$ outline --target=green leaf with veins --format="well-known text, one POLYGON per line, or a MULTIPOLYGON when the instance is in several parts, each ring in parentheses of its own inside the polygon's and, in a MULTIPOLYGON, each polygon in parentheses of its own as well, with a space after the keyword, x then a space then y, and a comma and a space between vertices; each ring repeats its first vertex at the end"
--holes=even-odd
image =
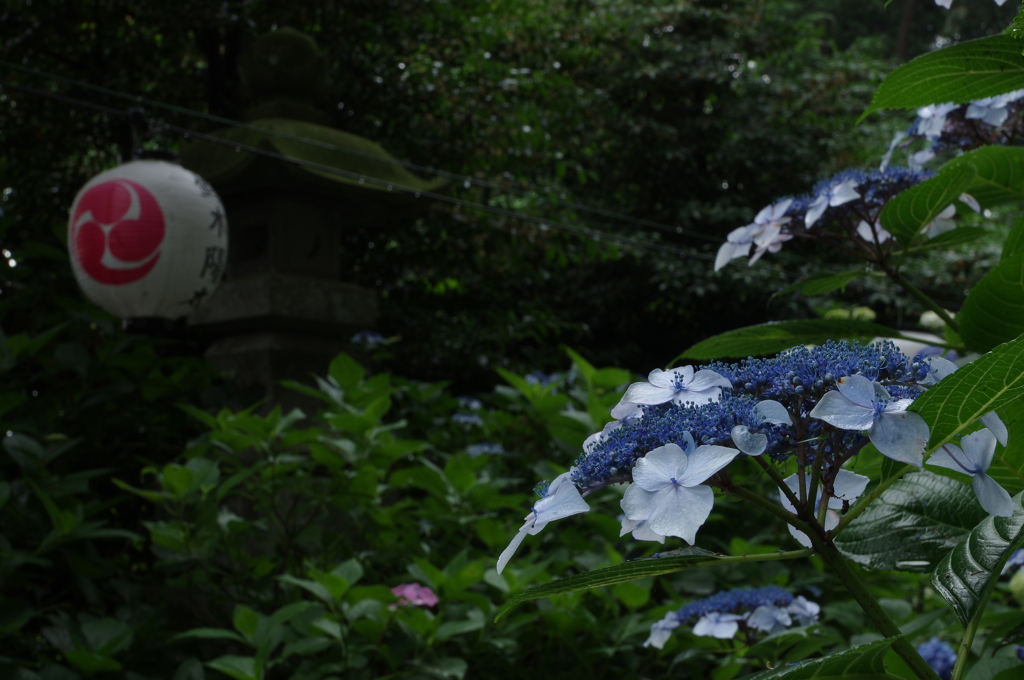
POLYGON ((789 664, 751 675, 744 676, 742 680, 773 680, 777 679, 794 680, 851 680, 897 680, 896 676, 886 673, 885 656, 894 640, 899 638, 888 638, 819 658, 807 660, 796 664, 789 664))

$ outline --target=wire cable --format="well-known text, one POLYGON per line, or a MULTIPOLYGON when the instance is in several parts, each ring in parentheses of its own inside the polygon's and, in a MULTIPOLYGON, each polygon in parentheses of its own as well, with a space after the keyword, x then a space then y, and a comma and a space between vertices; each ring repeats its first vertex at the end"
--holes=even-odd
POLYGON ((675 234, 685 235, 713 242, 721 240, 711 235, 677 226, 672 226, 603 209, 546 197, 538 193, 503 185, 391 158, 386 158, 283 132, 264 128, 203 112, 153 100, 36 69, 0 59, 0 65, 33 75, 50 79, 141 104, 248 130, 351 155, 368 158, 402 167, 418 172, 458 181, 465 187, 476 186, 524 197, 532 197, 550 205, 576 210, 675 234))
MULTIPOLYGON (((269 150, 234 142, 212 135, 166 123, 150 121, 157 128, 182 134, 187 139, 193 138, 233 148, 237 152, 247 152, 312 169, 383 187, 390 191, 395 190, 444 202, 471 209, 540 225, 542 231, 551 228, 588 237, 596 241, 608 241, 656 252, 667 253, 710 261, 714 259, 710 254, 698 252, 684 251, 669 245, 659 244, 560 222, 453 197, 436 192, 424 191, 330 166, 294 158, 269 150)), ((129 112, 31 87, 0 80, 0 86, 121 117, 127 117, 129 112)))

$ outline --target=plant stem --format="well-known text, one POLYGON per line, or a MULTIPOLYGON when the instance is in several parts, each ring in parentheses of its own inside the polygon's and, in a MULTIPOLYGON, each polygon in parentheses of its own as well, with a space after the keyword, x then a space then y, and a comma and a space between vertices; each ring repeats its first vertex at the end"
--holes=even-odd
POLYGON ((887 272, 891 279, 900 286, 913 297, 929 309, 937 314, 947 326, 955 332, 959 333, 959 327, 955 320, 939 305, 935 302, 926 294, 908 281, 896 270, 891 270, 887 272))
POLYGON ((951 680, 960 680, 966 671, 966 666, 973 640, 980 622, 980 617, 972 617, 966 626, 957 650, 957 658, 951 673, 951 680))
POLYGON ((920 680, 939 680, 939 676, 934 671, 914 648, 869 592, 846 559, 834 546, 815 535, 809 534, 818 554, 832 570, 881 634, 887 638, 893 638, 892 649, 906 662, 908 666, 920 680))
POLYGON ((768 461, 764 460, 762 456, 756 456, 752 458, 760 465, 793 505, 798 508, 799 502, 796 496, 786 483, 779 472, 768 461))
POLYGON ((835 528, 830 532, 833 538, 843 531, 854 519, 877 499, 880 495, 905 474, 918 469, 917 467, 907 464, 899 471, 887 479, 880 482, 878 486, 869 493, 859 499, 850 509, 835 528))
POLYGON ((801 531, 809 534, 815 531, 811 526, 798 518, 780 506, 768 500, 757 494, 739 486, 731 486, 726 489, 728 493, 754 504, 779 518, 801 531))

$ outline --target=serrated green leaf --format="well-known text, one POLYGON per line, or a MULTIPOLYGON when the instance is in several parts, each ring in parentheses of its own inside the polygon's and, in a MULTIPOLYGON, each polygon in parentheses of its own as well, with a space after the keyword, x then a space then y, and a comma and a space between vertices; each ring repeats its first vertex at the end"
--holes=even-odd
POLYGON ((787 680, 837 680, 841 678, 845 680, 897 680, 895 676, 886 673, 884 659, 893 641, 899 638, 888 638, 841 652, 791 665, 786 665, 770 670, 742 677, 742 680, 772 680, 783 677, 787 680))
POLYGON ((262 675, 257 668, 255 657, 243 657, 228 655, 224 655, 204 664, 207 666, 237 680, 259 680, 262 675))
POLYGON ((963 103, 1024 88, 1024 58, 1021 54, 1021 46, 1009 35, 997 35, 955 45, 925 54, 894 70, 882 83, 876 91, 869 107, 862 116, 861 120, 873 111, 884 109, 911 109, 944 102, 963 103))
POLYGON ((969 165, 975 169, 976 175, 966 192, 972 196, 985 208, 1021 200, 1024 196, 1024 149, 1000 146, 986 146, 967 153, 948 162, 940 172, 944 172, 962 165, 969 165))
POLYGON ((919 413, 930 426, 929 452, 936 450, 983 416, 1024 397, 1024 336, 996 347, 990 352, 953 373, 915 399, 908 410, 919 413))
POLYGON ((741 358, 773 354, 798 345, 821 344, 831 339, 852 339, 868 341, 876 337, 899 338, 901 333, 882 325, 864 321, 837 319, 813 319, 775 322, 737 329, 707 339, 687 349, 679 358, 697 360, 710 360, 724 358, 741 358))
POLYGON ((471 619, 467 620, 441 623, 435 635, 435 641, 439 642, 454 636, 478 630, 484 627, 484 621, 481 617, 480 619, 471 619))
POLYGON ((690 548, 687 554, 677 556, 643 559, 600 569, 556 580, 521 592, 508 599, 494 619, 499 620, 517 605, 525 601, 625 582, 712 565, 722 558, 713 553, 697 548, 690 548))
POLYGON ((972 242, 976 241, 984 237, 988 233, 987 229, 980 227, 968 227, 960 226, 950 231, 944 232, 913 248, 915 252, 927 249, 940 248, 945 248, 972 242))
POLYGON ((836 538, 835 543, 847 558, 872 569, 928 572, 987 515, 980 506, 970 485, 924 471, 909 474, 892 485, 836 538))
POLYGON ((868 274, 863 267, 854 270, 838 273, 819 273, 800 280, 786 287, 774 294, 774 296, 783 295, 799 290, 803 295, 823 295, 843 288, 851 282, 868 274))
POLYGON ((1001 571, 1003 565, 1010 555, 1024 540, 1020 530, 1024 524, 1024 509, 1021 504, 1023 494, 1018 494, 1013 498, 1015 505, 1014 515, 1005 518, 989 516, 980 522, 969 535, 944 557, 936 567, 931 579, 932 584, 954 610, 961 624, 965 626, 978 611, 980 605, 984 605, 1001 571))
POLYGON ((880 214, 881 225, 903 244, 908 244, 945 209, 967 190, 974 180, 977 174, 975 167, 968 162, 954 166, 945 166, 938 175, 902 192, 887 203, 880 214))

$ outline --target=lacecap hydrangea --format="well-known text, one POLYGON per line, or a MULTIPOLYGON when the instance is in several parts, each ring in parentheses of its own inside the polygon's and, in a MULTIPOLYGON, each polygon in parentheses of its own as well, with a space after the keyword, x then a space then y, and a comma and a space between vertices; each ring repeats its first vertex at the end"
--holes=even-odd
MULTIPOLYGON (((863 492, 867 479, 842 467, 869 442, 890 459, 921 467, 929 430, 921 416, 907 409, 916 397, 953 371, 940 358, 907 357, 888 340, 868 345, 831 341, 813 348, 797 347, 770 358, 652 371, 647 382, 633 383, 611 414, 618 419, 587 439, 584 450, 570 470, 538 489, 539 500, 534 504, 517 535, 497 561, 501 572, 526 536, 538 534, 549 522, 590 510, 584 497, 610 484, 628 484, 620 504, 622 510, 621 531, 637 539, 662 542, 671 535, 693 545, 698 530, 710 514, 714 501, 713 485, 728 493, 739 493, 725 468, 740 455, 757 459, 765 467, 796 457, 800 473, 780 487, 783 506, 804 518, 824 515, 824 532, 830 531, 839 521, 838 514, 863 492), (805 507, 796 507, 795 499, 809 499, 805 507)), ((987 510, 998 504, 985 473, 989 439, 965 452, 947 447, 967 475, 986 477, 974 487, 987 510)), ((990 414, 992 426, 999 430, 998 416, 990 414)), ((793 535, 807 546, 811 537, 793 535)))

